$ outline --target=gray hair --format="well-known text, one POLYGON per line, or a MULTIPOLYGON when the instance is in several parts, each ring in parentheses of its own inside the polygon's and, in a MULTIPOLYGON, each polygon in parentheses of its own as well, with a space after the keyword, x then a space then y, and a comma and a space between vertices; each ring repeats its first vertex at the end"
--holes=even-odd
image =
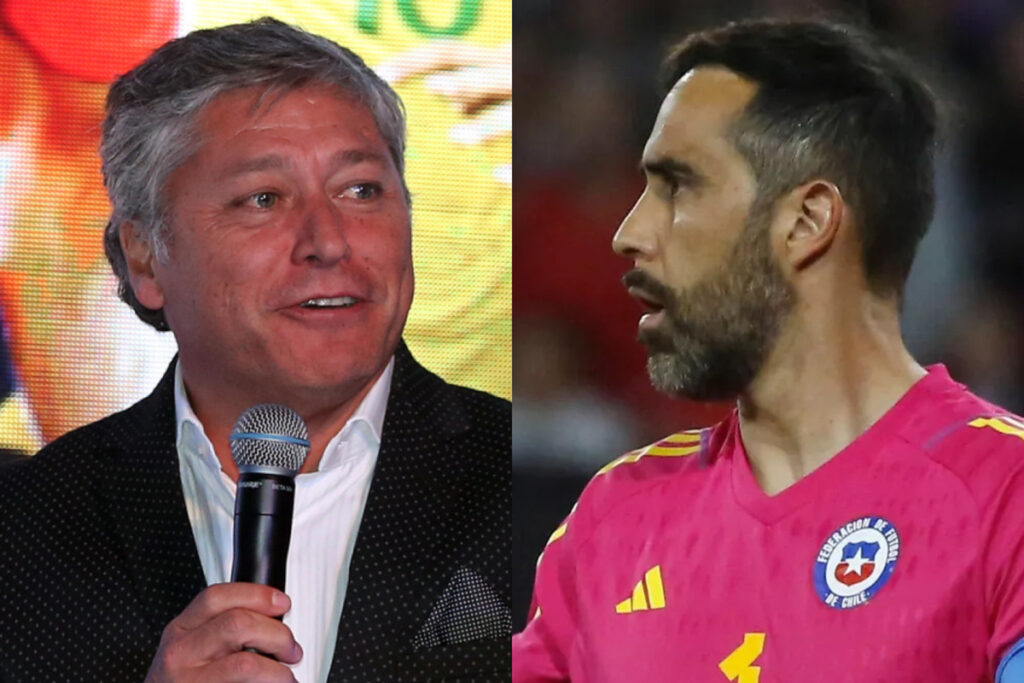
POLYGON ((291 90, 312 83, 335 86, 368 108, 398 170, 407 201, 409 197, 404 178, 405 116, 400 97, 354 53, 326 38, 311 34, 267 16, 253 22, 197 31, 163 45, 144 62, 118 79, 109 90, 100 151, 104 181, 113 209, 104 234, 105 253, 119 282, 118 294, 142 320, 159 330, 169 330, 162 311, 147 308, 138 301, 129 283, 127 263, 119 239, 120 226, 131 219, 148 240, 158 260, 166 260, 166 240, 169 236, 164 190, 169 175, 195 153, 198 140, 195 124, 197 113, 216 96, 234 89, 266 85, 267 92, 291 90))

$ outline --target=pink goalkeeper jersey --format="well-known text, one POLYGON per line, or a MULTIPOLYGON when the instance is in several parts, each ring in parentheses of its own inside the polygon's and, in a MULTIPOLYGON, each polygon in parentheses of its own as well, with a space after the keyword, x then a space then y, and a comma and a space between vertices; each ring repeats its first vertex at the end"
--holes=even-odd
POLYGON ((775 497, 762 493, 747 462, 735 414, 714 428, 680 433, 615 460, 594 477, 565 523, 555 531, 538 565, 531 622, 513 641, 513 681, 745 683, 971 683, 985 681, 1022 681, 1024 618, 1024 422, 970 394, 937 365, 866 433, 829 461, 775 497))

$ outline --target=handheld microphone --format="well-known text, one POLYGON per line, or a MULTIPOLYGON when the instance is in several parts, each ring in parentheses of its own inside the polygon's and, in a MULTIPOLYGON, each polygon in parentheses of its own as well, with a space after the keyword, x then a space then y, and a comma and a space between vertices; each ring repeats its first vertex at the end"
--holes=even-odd
POLYGON ((307 428, 301 417, 288 407, 278 404, 261 404, 249 408, 239 417, 229 438, 232 456, 239 469, 235 507, 234 558, 231 580, 269 585, 283 592, 285 587, 287 557, 291 533, 295 487, 295 475, 302 466, 310 446, 307 428))

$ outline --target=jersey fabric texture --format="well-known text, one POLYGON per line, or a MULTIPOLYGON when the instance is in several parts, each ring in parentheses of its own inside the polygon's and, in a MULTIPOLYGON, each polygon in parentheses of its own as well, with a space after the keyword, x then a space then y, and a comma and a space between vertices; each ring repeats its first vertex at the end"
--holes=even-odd
POLYGON ((513 640, 513 681, 664 681, 764 683, 1013 682, 1022 662, 1010 659, 1024 633, 1024 422, 968 392, 937 365, 860 437, 826 463, 774 497, 763 494, 748 464, 735 413, 714 428, 679 433, 616 460, 596 474, 565 523, 555 531, 538 564, 531 621, 513 640))

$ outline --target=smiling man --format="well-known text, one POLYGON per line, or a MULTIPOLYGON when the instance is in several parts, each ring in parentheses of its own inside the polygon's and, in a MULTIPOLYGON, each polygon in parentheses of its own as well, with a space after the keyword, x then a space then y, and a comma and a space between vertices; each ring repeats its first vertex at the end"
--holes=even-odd
POLYGON ((684 431, 622 456, 595 475, 564 524, 555 531, 539 562, 530 623, 513 640, 513 681, 773 682, 1024 681, 1024 421, 971 394, 940 366, 924 369, 909 355, 900 337, 899 309, 903 286, 932 214, 936 108, 931 95, 897 56, 870 37, 850 28, 803 21, 750 21, 696 34, 681 42, 668 59, 667 93, 641 158, 647 186, 613 239, 614 250, 633 264, 623 283, 645 307, 637 337, 648 347, 650 380, 664 392, 699 400, 735 398, 738 406, 725 421, 708 429, 684 431))
MULTIPOLYGON (((191 403, 215 448, 226 449, 233 420, 256 400, 284 402, 303 416, 314 440, 302 472, 315 472, 328 440, 339 431, 387 367, 400 338, 413 295, 409 201, 399 172, 368 108, 334 86, 310 84, 283 93, 267 92, 266 87, 243 88, 225 93, 205 107, 196 119, 196 133, 204 142, 187 162, 171 173, 166 183, 167 225, 177 226, 166 245, 167 259, 161 259, 133 219, 121 223, 119 234, 125 249, 131 289, 140 305, 161 312, 179 341, 179 361, 191 403)), ((219 457, 226 472, 234 471, 229 452, 219 457)))
POLYGON ((180 354, 151 396, 127 410, 64 436, 28 461, 5 468, 0 482, 0 680, 173 681, 181 680, 299 681, 469 678, 479 680, 507 677, 510 412, 506 400, 447 384, 417 364, 400 339, 413 296, 409 193, 403 180, 405 119, 398 96, 353 53, 325 39, 268 18, 250 23, 197 32, 167 44, 113 85, 108 98, 101 155, 113 212, 105 235, 108 258, 121 282, 121 295, 145 322, 174 334, 180 354), (229 583, 236 470, 227 437, 241 412, 263 402, 283 403, 303 416, 312 446, 298 477, 286 594, 254 584, 229 583))

